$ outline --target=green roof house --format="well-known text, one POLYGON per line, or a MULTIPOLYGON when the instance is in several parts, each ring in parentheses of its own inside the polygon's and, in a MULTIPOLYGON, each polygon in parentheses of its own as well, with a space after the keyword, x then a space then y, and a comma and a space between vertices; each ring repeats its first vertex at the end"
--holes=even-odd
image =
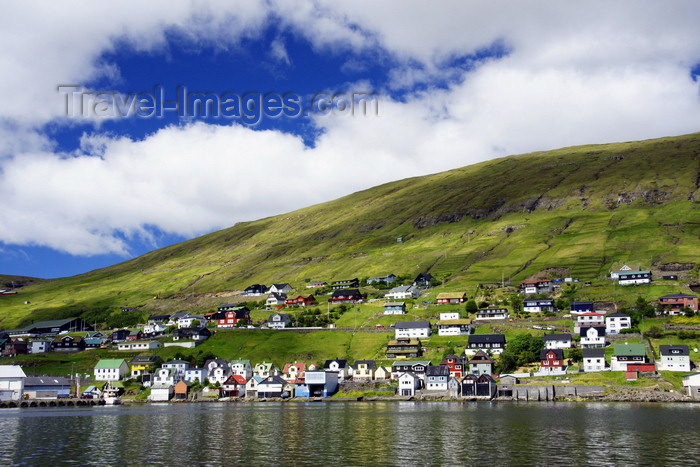
POLYGON ((94 369, 95 380, 102 381, 117 381, 122 379, 128 372, 128 365, 124 359, 102 359, 97 364, 94 369))
POLYGON ((614 348, 614 353, 611 359, 611 371, 627 371, 627 364, 639 364, 648 363, 645 346, 644 344, 616 344, 614 348))

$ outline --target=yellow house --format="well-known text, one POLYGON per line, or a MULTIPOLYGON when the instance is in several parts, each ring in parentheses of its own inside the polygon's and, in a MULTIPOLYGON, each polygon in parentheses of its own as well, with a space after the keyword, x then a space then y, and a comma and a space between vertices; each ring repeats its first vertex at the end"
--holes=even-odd
POLYGON ((155 366, 162 362, 162 360, 160 357, 150 356, 137 356, 132 359, 129 363, 130 371, 130 377, 135 378, 140 376, 151 372, 155 366))

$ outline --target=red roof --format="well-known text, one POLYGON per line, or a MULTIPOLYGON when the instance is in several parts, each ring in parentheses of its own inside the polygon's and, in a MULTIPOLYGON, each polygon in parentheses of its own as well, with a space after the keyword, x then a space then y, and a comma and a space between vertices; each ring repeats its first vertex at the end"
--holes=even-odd
POLYGON ((240 375, 232 375, 233 379, 235 380, 237 384, 246 384, 247 382, 244 376, 240 375))

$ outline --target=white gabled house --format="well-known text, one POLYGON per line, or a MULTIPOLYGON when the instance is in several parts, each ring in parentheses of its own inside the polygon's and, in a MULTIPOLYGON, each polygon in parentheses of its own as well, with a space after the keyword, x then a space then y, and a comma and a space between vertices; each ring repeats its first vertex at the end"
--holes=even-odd
POLYGON ((545 349, 568 349, 572 347, 572 338, 571 334, 563 333, 559 334, 548 334, 543 336, 542 338, 545 343, 545 349))
POLYGON ((631 329, 632 325, 631 318, 630 316, 623 313, 615 313, 605 316, 605 325, 607 334, 619 334, 621 330, 626 329, 631 329))
POLYGON ((403 372, 398 377, 398 383, 397 394, 401 396, 415 396, 416 392, 420 390, 422 381, 417 375, 411 372, 403 372))
POLYGON ((410 286, 399 286, 391 289, 385 296, 386 300, 402 300, 414 298, 420 296, 420 290, 418 287, 410 286))
POLYGON ((691 368, 690 354, 688 345, 660 345, 659 349, 661 358, 657 363, 657 370, 662 371, 680 371, 689 372, 691 368))
POLYGON ((96 381, 118 381, 128 374, 128 365, 124 359, 101 359, 94 368, 94 376, 96 381))
POLYGON ((24 387, 24 383, 26 376, 21 367, 16 365, 0 365, 0 401, 20 401, 23 397, 24 387))
POLYGON ((582 351, 583 356, 582 359, 582 367, 584 372, 588 372, 601 371, 605 370, 605 350, 602 348, 587 348, 582 351))
POLYGON ((601 326, 589 326, 587 327, 582 327, 580 330, 580 345, 582 349, 591 348, 600 348, 605 347, 605 338, 606 334, 605 331, 605 327, 601 326))
POLYGON ((395 324, 395 339, 404 338, 426 338, 432 334, 430 323, 429 321, 400 321, 395 324))

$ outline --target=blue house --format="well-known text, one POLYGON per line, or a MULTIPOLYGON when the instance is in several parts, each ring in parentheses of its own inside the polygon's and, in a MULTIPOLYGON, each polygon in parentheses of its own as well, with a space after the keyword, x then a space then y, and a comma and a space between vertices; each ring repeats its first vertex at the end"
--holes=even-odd
POLYGON ((338 372, 318 370, 320 371, 305 371, 305 382, 302 384, 296 384, 295 397, 330 397, 338 391, 338 372))

